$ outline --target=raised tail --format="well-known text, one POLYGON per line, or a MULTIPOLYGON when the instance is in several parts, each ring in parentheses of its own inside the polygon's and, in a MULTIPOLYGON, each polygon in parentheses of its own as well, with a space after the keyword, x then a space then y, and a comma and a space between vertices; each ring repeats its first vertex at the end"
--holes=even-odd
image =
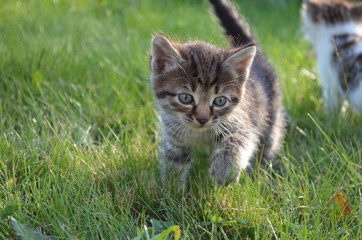
POLYGON ((236 47, 242 45, 249 43, 256 43, 254 38, 250 30, 248 25, 245 20, 238 12, 234 6, 227 0, 209 0, 213 7, 215 14, 218 18, 224 30, 226 35, 230 38, 232 45, 236 47))

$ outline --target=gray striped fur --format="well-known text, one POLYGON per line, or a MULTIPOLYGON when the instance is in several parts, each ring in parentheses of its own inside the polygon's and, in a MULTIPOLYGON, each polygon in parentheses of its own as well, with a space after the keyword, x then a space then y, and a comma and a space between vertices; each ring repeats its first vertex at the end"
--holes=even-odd
POLYGON ((210 154, 210 175, 214 182, 222 185, 232 182, 237 182, 242 171, 248 171, 254 167, 259 155, 263 164, 273 161, 281 148, 286 123, 278 81, 272 67, 251 41, 249 29, 245 38, 241 39, 245 34, 241 34, 247 24, 235 11, 230 3, 226 1, 220 1, 218 6, 222 6, 224 11, 230 11, 233 17, 225 19, 218 15, 226 32, 238 34, 230 37, 238 41, 233 43, 233 48, 224 49, 202 42, 176 43, 161 35, 155 36, 152 41, 151 52, 151 80, 160 116, 160 129, 162 133, 162 146, 160 156, 161 175, 165 181, 174 173, 181 175, 181 183, 184 183, 192 160, 192 151, 206 150, 210 154), (190 94, 194 100, 191 104, 184 104, 180 99, 183 93, 190 94), (215 102, 218 97, 225 97, 227 100, 224 106, 218 106, 215 102), (232 31, 228 31, 228 25, 233 26, 232 31), (245 45, 239 46, 237 42, 245 43, 245 45))

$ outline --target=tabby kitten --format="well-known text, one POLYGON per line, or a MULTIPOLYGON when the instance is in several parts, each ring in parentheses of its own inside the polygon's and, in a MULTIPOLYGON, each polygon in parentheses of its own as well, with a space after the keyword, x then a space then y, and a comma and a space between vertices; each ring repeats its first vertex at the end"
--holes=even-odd
POLYGON ((160 158, 161 174, 165 181, 172 171, 182 175, 181 182, 185 180, 191 161, 191 154, 193 150, 199 150, 205 148, 210 148, 210 173, 213 180, 220 185, 238 181, 241 171, 254 167, 257 156, 261 156, 264 160, 269 161, 273 160, 280 149, 282 140, 284 136, 285 120, 283 114, 282 100, 278 81, 272 68, 255 45, 251 43, 253 38, 246 24, 238 14, 229 2, 223 0, 211 1, 220 20, 228 35, 232 37, 234 48, 224 49, 202 42, 190 42, 182 44, 171 41, 163 35, 157 35, 152 39, 151 54, 151 77, 152 87, 157 101, 160 117, 160 125, 162 132, 162 154, 160 158), (249 43, 244 46, 239 43, 249 43))
POLYGON ((305 0, 302 9, 302 15, 304 27, 304 31, 308 40, 313 44, 316 50, 320 81, 323 89, 323 97, 327 108, 329 112, 333 112, 339 109, 343 100, 347 99, 353 109, 362 114, 362 2, 350 2, 343 0, 305 0))

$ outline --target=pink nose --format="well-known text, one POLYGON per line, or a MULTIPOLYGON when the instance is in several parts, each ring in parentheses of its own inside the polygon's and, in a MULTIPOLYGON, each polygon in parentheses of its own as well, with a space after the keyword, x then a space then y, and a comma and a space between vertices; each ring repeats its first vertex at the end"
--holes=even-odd
POLYGON ((196 118, 197 121, 202 125, 203 125, 209 121, 209 118, 202 117, 200 118, 196 118))

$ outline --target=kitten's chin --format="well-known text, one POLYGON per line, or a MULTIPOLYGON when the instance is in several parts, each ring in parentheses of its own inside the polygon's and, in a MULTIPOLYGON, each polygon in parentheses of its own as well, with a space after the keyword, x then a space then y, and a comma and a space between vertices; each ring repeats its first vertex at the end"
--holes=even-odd
POLYGON ((210 130, 212 127, 207 125, 202 126, 198 125, 191 125, 191 129, 198 132, 202 132, 210 130))

